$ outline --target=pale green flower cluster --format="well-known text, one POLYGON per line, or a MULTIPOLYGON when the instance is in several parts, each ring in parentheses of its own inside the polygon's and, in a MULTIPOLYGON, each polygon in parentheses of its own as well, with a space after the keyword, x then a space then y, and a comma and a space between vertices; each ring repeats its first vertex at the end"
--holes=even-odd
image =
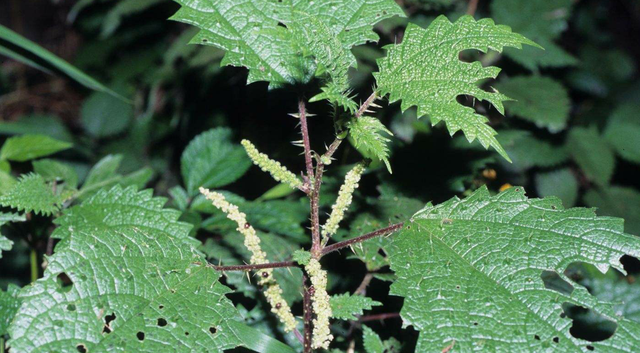
POLYGON ((353 193, 357 187, 365 168, 363 164, 359 163, 350 171, 346 175, 344 184, 341 187, 336 202, 332 207, 332 211, 322 230, 323 241, 324 245, 334 233, 335 234, 338 229, 340 223, 344 217, 345 213, 352 201, 352 197, 353 193))
POLYGON ((294 189, 301 188, 303 185, 302 181, 293 173, 276 161, 269 158, 266 154, 259 152, 255 146, 249 141, 245 139, 241 141, 241 143, 245 149, 247 154, 254 164, 260 167, 264 171, 270 173, 275 180, 287 184, 294 189))
MULTIPOLYGON (((238 207, 228 202, 223 195, 201 187, 200 192, 217 208, 224 212, 230 220, 235 221, 238 225, 237 229, 244 237, 244 244, 252 255, 250 261, 251 264, 264 264, 269 263, 266 257, 266 253, 261 249, 260 240, 254 228, 247 222, 245 214, 239 211, 238 207)), ((273 277, 273 269, 263 269, 259 271, 259 284, 263 285, 266 289, 264 293, 272 308, 271 310, 281 321, 284 325, 285 331, 289 332, 294 330, 296 326, 296 321, 287 302, 282 298, 282 290, 273 277)))
POLYGON ((313 285, 314 291, 312 296, 313 310, 316 316, 313 322, 313 332, 312 347, 315 349, 322 348, 327 349, 333 338, 330 332, 330 324, 329 320, 332 315, 332 311, 330 305, 330 298, 327 292, 327 276, 326 271, 322 270, 321 266, 318 260, 312 258, 305 268, 310 277, 311 284, 313 285))

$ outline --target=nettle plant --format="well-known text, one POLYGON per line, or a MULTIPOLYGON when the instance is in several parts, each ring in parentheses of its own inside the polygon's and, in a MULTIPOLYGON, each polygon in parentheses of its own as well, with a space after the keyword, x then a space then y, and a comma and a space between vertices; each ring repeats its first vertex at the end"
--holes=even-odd
MULTIPOLYGON (((350 48, 378 39, 372 27, 385 18, 405 15, 393 0, 222 0, 214 1, 178 0, 182 8, 172 18, 201 28, 191 42, 215 46, 227 51, 222 63, 249 69, 248 82, 267 81, 271 89, 304 85, 319 77, 323 87, 308 101, 300 95, 294 118, 299 120, 305 170, 300 177, 244 139, 241 147, 233 143, 229 129, 219 128, 201 134, 186 148, 181 161, 185 186, 170 189, 177 209, 211 214, 202 228, 224 231, 248 263, 240 264, 226 248, 206 243, 203 250, 218 263, 210 263, 178 210, 163 207, 165 199, 153 197, 151 190, 137 191, 135 177, 113 176, 119 162, 110 156, 89 174, 90 189, 79 188, 68 170, 51 162, 15 183, 0 199, 3 207, 55 216, 53 238, 58 239, 53 255, 47 257, 44 276, 25 288, 2 293, 2 307, 13 319, 7 328, 13 352, 151 352, 172 351, 217 352, 241 346, 260 352, 281 352, 356 349, 355 341, 345 342, 337 321, 358 322, 359 315, 380 303, 363 295, 361 288, 352 293, 331 293, 322 257, 337 250, 351 250, 373 270, 389 265, 395 275, 379 273, 376 278, 392 281, 390 294, 405 298, 400 315, 403 325, 419 332, 415 352, 502 352, 579 351, 630 352, 640 347, 640 325, 616 314, 613 304, 601 301, 564 273, 573 262, 591 264, 604 273, 611 267, 624 272, 620 259, 623 255, 640 256, 640 239, 623 233, 623 220, 596 216, 593 209, 564 209, 558 198, 528 199, 520 186, 492 195, 485 186, 460 199, 456 197, 440 205, 428 204, 404 222, 380 226, 363 235, 339 230, 359 182, 372 159, 382 161, 389 171, 389 130, 371 113, 386 96, 389 102, 401 101, 402 111, 415 106, 419 117, 427 116, 434 126, 443 120, 451 135, 461 130, 469 142, 476 140, 509 160, 487 118, 457 101, 458 96, 474 96, 503 112, 504 94, 480 88, 479 83, 497 77, 500 69, 458 59, 462 50, 484 51, 538 44, 487 18, 478 21, 466 15, 453 22, 441 15, 426 29, 409 24, 400 43, 386 47, 386 56, 379 60, 372 94, 359 105, 352 96, 348 73, 357 64, 350 48), (285 195, 294 190, 309 198, 310 236, 300 228, 306 216, 275 202, 265 207, 219 189, 239 178, 250 167, 250 160, 282 184, 270 192, 285 195), (348 171, 326 218, 320 198, 323 178, 345 138, 367 157, 348 171), (591 342, 574 337, 570 331, 572 321, 562 312, 564 303, 590 309, 616 324, 615 333, 605 341, 591 342), (221 278, 244 294, 266 298, 267 312, 294 343, 286 345, 243 322, 258 315, 229 300, 230 288, 221 283, 221 278), (311 150, 308 102, 327 101, 333 106, 335 135, 324 151, 311 150), (308 249, 256 229, 279 231, 312 243, 308 249), (566 285, 562 288, 547 286, 541 275, 551 273, 566 285), (51 190, 51 180, 63 180, 65 187, 51 190), (294 310, 298 293, 302 293, 302 310, 294 310)), ((363 350, 369 353, 399 352, 403 345, 393 338, 383 341, 370 327, 351 325, 362 329, 363 350)), ((21 214, 2 214, 2 223, 25 221, 21 214)), ((4 236, 0 241, 3 251, 12 247, 4 236)), ((368 229, 380 224, 367 219, 362 222, 368 229)))

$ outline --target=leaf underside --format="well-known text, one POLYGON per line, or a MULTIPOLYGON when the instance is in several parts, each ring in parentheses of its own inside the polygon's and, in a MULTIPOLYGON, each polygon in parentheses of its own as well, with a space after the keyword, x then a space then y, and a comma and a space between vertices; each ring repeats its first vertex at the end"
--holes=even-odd
POLYGON ((457 102, 457 96, 467 95, 491 103, 500 113, 504 113, 503 102, 509 98, 497 92, 488 92, 478 87, 477 81, 496 77, 501 69, 494 67, 483 67, 479 61, 468 63, 459 60, 459 52, 470 49, 486 52, 490 49, 500 52, 505 47, 521 48, 523 44, 538 46, 519 34, 513 33, 509 27, 495 24, 491 19, 474 20, 471 16, 463 16, 453 24, 445 16, 439 16, 426 30, 410 23, 405 32, 403 42, 399 44, 387 46, 387 56, 378 60, 379 72, 374 73, 381 94, 389 94, 389 102, 402 101, 400 108, 404 111, 413 106, 417 107, 418 117, 429 116, 433 125, 444 120, 451 136, 461 129, 469 142, 477 139, 485 148, 492 147, 508 160, 508 156, 495 137, 496 131, 487 124, 488 119, 476 113, 473 108, 464 106, 457 102))
POLYGON ((401 314, 405 325, 413 325, 420 333, 416 352, 440 351, 455 342, 450 352, 466 352, 477 350, 508 352, 554 351, 563 352, 581 352, 591 350, 613 352, 631 352, 640 345, 640 325, 617 315, 610 304, 602 302, 589 294, 587 290, 564 275, 564 271, 571 262, 591 263, 604 273, 610 266, 622 271, 620 259, 625 254, 640 256, 640 239, 623 233, 623 220, 614 218, 596 217, 593 209, 578 208, 564 209, 557 198, 527 199, 523 188, 512 188, 492 197, 484 186, 464 200, 454 198, 438 206, 428 205, 416 214, 394 241, 392 248, 391 266, 399 278, 392 284, 391 293, 405 297, 401 314), (571 320, 563 315, 562 303, 570 303, 592 309, 618 324, 615 336, 600 342, 589 342, 575 338, 570 334, 571 320), (553 271, 574 288, 569 295, 545 287, 541 275, 543 271, 553 271))
POLYGON ((84 350, 90 352, 158 352, 172 346, 179 351, 219 352, 242 344, 231 322, 238 319, 238 314, 230 301, 224 296, 230 290, 218 282, 219 273, 205 265, 203 256, 195 250, 195 240, 189 237, 190 225, 176 221, 180 215, 178 211, 162 208, 165 199, 153 198, 150 190, 138 192, 132 187, 125 189, 117 186, 109 190, 103 190, 81 204, 65 211, 63 216, 56 221, 58 226, 52 237, 63 239, 56 245, 55 254, 48 258, 48 265, 42 278, 22 290, 19 297, 23 302, 9 330, 12 339, 8 342, 14 352, 75 352, 84 350))

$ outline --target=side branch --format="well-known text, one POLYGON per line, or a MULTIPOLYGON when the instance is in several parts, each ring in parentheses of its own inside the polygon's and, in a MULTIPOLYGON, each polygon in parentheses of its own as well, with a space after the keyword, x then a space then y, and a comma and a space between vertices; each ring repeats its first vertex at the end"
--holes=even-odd
POLYGON ((238 265, 223 266, 211 265, 215 270, 223 272, 226 271, 250 271, 264 269, 282 268, 289 267, 296 267, 299 265, 293 261, 286 261, 284 262, 279 262, 260 264, 238 265))
POLYGON ((322 256, 327 254, 341 249, 367 240, 376 237, 390 234, 402 228, 405 223, 398 223, 385 228, 380 229, 370 233, 354 238, 333 244, 324 248, 322 251, 322 256))

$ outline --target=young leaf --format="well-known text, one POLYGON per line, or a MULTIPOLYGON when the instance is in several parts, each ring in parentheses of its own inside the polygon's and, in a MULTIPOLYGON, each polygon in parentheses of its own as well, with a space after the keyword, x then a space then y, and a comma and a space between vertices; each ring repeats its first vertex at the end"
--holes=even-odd
POLYGON ((33 212, 37 214, 50 215, 58 211, 60 205, 63 201, 62 196, 54 194, 51 186, 47 184, 41 176, 36 174, 31 173, 21 176, 17 184, 5 194, 0 197, 0 205, 18 210, 26 213, 33 212))
POLYGON ((388 160, 389 154, 389 149, 388 144, 390 140, 384 134, 393 136, 393 133, 386 128, 379 120, 373 117, 363 116, 354 119, 348 124, 350 136, 353 138, 354 146, 366 156, 374 157, 383 161, 391 174, 391 165, 388 160))
POLYGON ((190 225, 176 221, 180 215, 178 211, 162 208, 165 200, 161 198, 153 198, 150 190, 137 192, 132 187, 125 189, 117 186, 109 190, 102 190, 81 204, 65 211, 63 216, 55 221, 58 226, 52 237, 62 239, 57 245, 54 255, 49 257, 44 276, 19 294, 23 302, 9 329, 11 349, 20 352, 47 351, 72 351, 81 350, 89 352, 114 351, 158 352, 176 346, 188 351, 221 351, 243 344, 231 322, 240 319, 230 300, 224 297, 230 290, 219 282, 219 273, 207 265, 204 258, 195 248, 196 241, 189 237, 190 225))
POLYGON ((505 106, 507 113, 514 115, 532 122, 541 128, 547 128, 550 132, 555 133, 565 129, 567 121, 569 117, 570 103, 570 99, 566 90, 560 83, 548 77, 538 76, 519 76, 498 83, 495 87, 515 101, 511 102, 506 102, 505 106))
POLYGON ((383 304, 370 298, 360 295, 351 295, 347 293, 342 293, 344 294, 335 295, 330 298, 330 304, 332 311, 332 317, 343 320, 357 320, 356 315, 362 315, 364 310, 371 310, 373 306, 379 306, 383 304))
POLYGON ((497 25, 490 19, 476 21, 470 16, 463 16, 453 24, 443 15, 434 20, 426 30, 410 23, 406 30, 402 44, 387 46, 387 57, 378 60, 380 71, 374 74, 381 93, 390 95, 390 102, 402 100, 401 108, 403 111, 413 106, 417 106, 418 117, 429 115, 432 125, 444 120, 451 135, 461 129, 470 143, 477 138, 485 148, 492 147, 508 160, 509 158, 494 136, 496 133, 487 123, 489 119, 476 113, 474 109, 460 104, 456 100, 459 95, 468 95, 490 102, 500 113, 504 112, 502 101, 509 99, 500 93, 484 91, 477 86, 477 81, 496 77, 501 69, 494 67, 483 67, 480 62, 465 63, 459 60, 459 53, 464 50, 475 49, 486 53, 489 49, 500 51, 505 47, 521 48, 522 44, 537 45, 519 34, 511 32, 509 27, 497 25))
POLYGON ((183 153, 181 160, 181 171, 187 190, 191 195, 195 195, 199 187, 212 188, 218 188, 233 182, 243 175, 252 164, 241 146, 231 142, 231 130, 227 128, 215 128, 199 135, 191 141, 183 153))
POLYGON ((391 251, 391 266, 399 278, 391 285, 391 294, 405 297, 401 314, 405 325, 412 325, 420 332, 416 352, 439 351, 454 343, 453 352, 465 352, 475 350, 521 352, 542 351, 549 347, 565 352, 584 352, 590 344, 597 351, 633 351, 640 343, 640 325, 618 316, 609 304, 598 301, 584 288, 567 277, 563 272, 571 262, 582 262, 594 265, 603 272, 612 267, 623 271, 620 259, 625 254, 640 256, 640 238, 623 233, 623 220, 596 216, 594 210, 581 208, 564 209, 557 198, 528 199, 523 189, 515 186, 493 197, 484 186, 463 200, 454 198, 438 206, 429 204, 415 215, 400 234, 396 235, 391 251), (590 308, 618 324, 618 330, 614 336, 601 342, 589 342, 573 337, 570 332, 571 320, 561 316, 563 302, 590 308), (541 276, 544 270, 554 272, 574 288, 569 294, 546 288, 541 276))
POLYGON ((47 136, 41 135, 23 135, 8 138, 0 151, 0 160, 6 160, 22 162, 50 155, 69 148, 73 145, 70 143, 56 140, 47 136))
POLYGON ((600 186, 606 186, 612 178, 615 167, 615 157, 612 150, 604 138, 603 139, 595 128, 590 128, 574 127, 569 133, 567 140, 567 149, 571 154, 574 160, 590 180, 600 186))

